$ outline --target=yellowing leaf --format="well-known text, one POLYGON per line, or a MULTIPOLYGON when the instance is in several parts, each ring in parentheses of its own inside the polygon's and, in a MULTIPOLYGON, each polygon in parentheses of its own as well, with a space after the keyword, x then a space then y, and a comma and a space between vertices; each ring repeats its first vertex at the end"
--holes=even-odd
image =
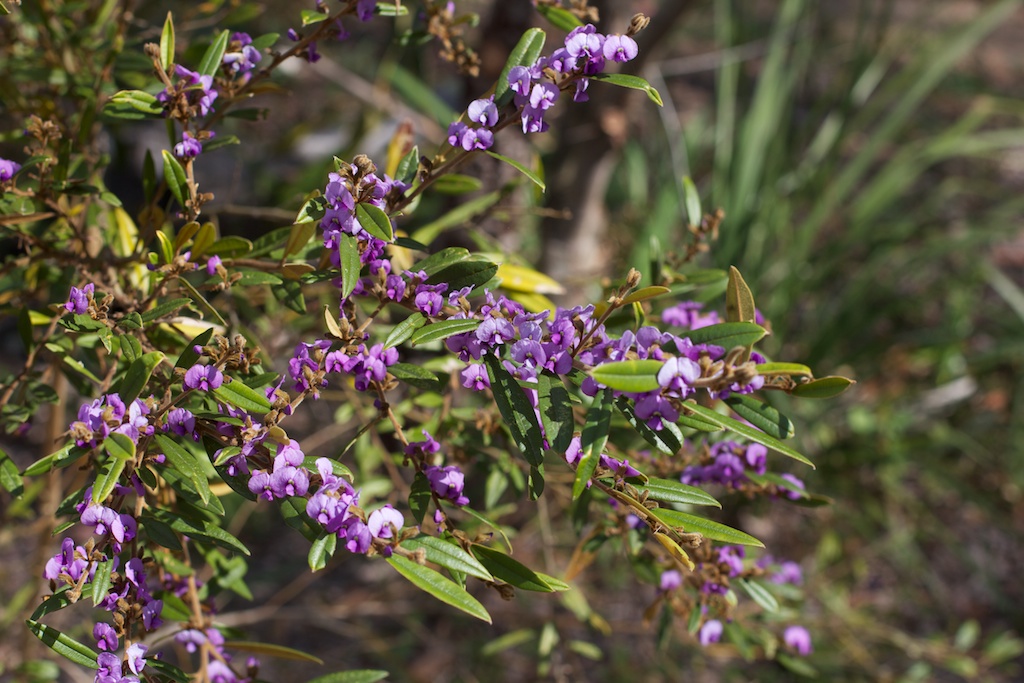
POLYGON ((530 268, 506 263, 499 266, 497 276, 502 282, 502 287, 509 290, 537 294, 562 294, 566 291, 562 285, 550 277, 530 268))

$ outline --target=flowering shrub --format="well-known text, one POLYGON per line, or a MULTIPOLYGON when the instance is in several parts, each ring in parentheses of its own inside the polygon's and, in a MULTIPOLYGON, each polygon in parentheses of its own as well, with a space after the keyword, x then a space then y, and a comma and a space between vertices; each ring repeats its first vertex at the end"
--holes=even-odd
MULTIPOLYGON (((420 589, 475 618, 491 622, 479 592, 567 592, 599 547, 615 537, 652 578, 663 627, 678 617, 702 646, 754 630, 782 644, 771 656, 809 655, 812 636, 798 624, 734 613, 744 599, 771 615, 788 595, 772 588, 801 583, 799 565, 746 554, 761 541, 696 511, 721 506, 710 491, 733 491, 800 503, 820 504, 796 476, 778 470, 777 455, 810 466, 809 460, 784 442, 794 434, 790 422, 761 397, 771 391, 822 398, 846 389, 848 379, 815 377, 804 365, 771 362, 753 348, 768 332, 740 272, 662 271, 648 287, 634 269, 600 301, 559 308, 546 298, 558 285, 510 258, 433 245, 428 233, 403 227, 420 211, 420 198, 480 150, 543 190, 540 170, 491 151, 499 135, 543 134, 554 106, 585 106, 592 83, 641 89, 658 104, 659 94, 641 78, 610 71, 638 56, 636 36, 649 21, 639 14, 622 33, 606 33, 549 3, 538 8, 568 34, 549 52, 541 28, 524 34, 491 93, 471 102, 430 156, 407 141, 383 169, 365 155, 340 160, 301 206, 293 223, 254 240, 219 235, 216 222, 200 220, 216 208, 215 197, 198 189, 207 154, 236 140, 213 129, 290 58, 318 61, 317 41, 347 36, 341 20, 382 21, 408 10, 399 4, 346 0, 302 13, 303 30, 289 29, 291 46, 277 52, 278 38, 221 30, 194 63, 186 63, 169 14, 158 43, 144 46, 152 69, 143 85, 89 101, 103 119, 163 119, 169 133, 159 176, 150 157, 142 180, 145 204, 134 217, 102 183, 103 159, 75 143, 64 122, 31 114, 25 124, 25 157, 0 161, 4 233, 17 238, 21 249, 4 263, 8 277, 4 307, 18 319, 27 355, 22 372, 4 379, 2 418, 8 432, 30 429, 40 405, 61 400, 47 385, 58 371, 73 384, 79 406, 61 448, 21 469, 1 456, 2 486, 17 497, 26 479, 74 466, 87 474, 84 487, 68 490, 57 512, 60 549, 42 569, 51 592, 28 619, 28 628, 58 654, 95 671, 95 681, 251 681, 261 664, 238 653, 282 654, 271 645, 233 644, 218 628, 214 596, 227 589, 244 596, 245 545, 227 530, 226 498, 279 507, 287 522, 310 541, 309 568, 317 572, 339 551, 386 562, 420 589), (513 559, 507 538, 491 515, 499 501, 545 496, 551 473, 579 523, 590 527, 564 577, 546 575, 513 559), (304 402, 349 387, 359 430, 344 448, 311 453, 285 430, 304 402), (247 321, 269 314, 271 303, 316 321, 320 331, 298 342, 290 358, 268 358, 255 344, 247 321), (380 433, 394 489, 364 496, 349 450, 372 430, 380 433), (693 282, 726 290, 724 317, 676 294, 693 282), (73 609, 93 640, 44 624, 47 614, 73 609), (176 661, 158 635, 168 633, 189 657, 176 661)), ((454 7, 427 3, 424 15, 453 22, 454 7)), ((687 198, 705 233, 718 216, 701 214, 695 191, 687 198)), ((471 52, 456 40, 453 60, 471 68, 471 52)))

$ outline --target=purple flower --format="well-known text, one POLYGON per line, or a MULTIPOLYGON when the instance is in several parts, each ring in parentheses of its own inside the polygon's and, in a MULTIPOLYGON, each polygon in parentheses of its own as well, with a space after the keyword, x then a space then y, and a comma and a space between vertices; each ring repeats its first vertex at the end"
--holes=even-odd
POLYGON ((117 656, 109 652, 101 652, 97 658, 98 670, 96 680, 100 680, 100 675, 111 677, 111 680, 117 683, 121 676, 121 661, 117 656))
POLYGON ((668 390, 671 396, 684 397, 693 392, 692 384, 701 376, 700 365, 686 357, 675 357, 669 359, 658 372, 657 379, 660 386, 668 390))
POLYGON ((145 655, 149 646, 139 643, 134 643, 127 648, 126 654, 130 670, 135 674, 140 674, 145 665, 145 655))
POLYGON ((532 86, 532 79, 530 69, 524 66, 515 66, 509 72, 508 77, 508 81, 510 89, 514 94, 514 99, 516 106, 522 106, 529 100, 529 96, 532 86))
POLYGON ((473 389, 479 391, 490 387, 490 383, 486 368, 480 363, 469 364, 461 373, 462 383, 464 387, 473 389))
POLYGON ((784 473, 779 476, 788 482, 792 485, 792 489, 783 489, 781 493, 791 500, 799 500, 804 496, 800 493, 805 490, 805 486, 802 480, 791 474, 787 473, 784 473))
POLYGON ((187 388, 205 391, 211 391, 221 386, 223 379, 223 374, 216 366, 210 365, 195 365, 187 371, 184 380, 184 384, 187 388))
POLYGON ((160 627, 163 623, 160 617, 163 605, 163 600, 156 600, 152 600, 143 607, 142 615, 144 627, 147 631, 151 631, 160 627))
POLYGON ((460 147, 466 151, 481 150, 489 149, 493 144, 493 133, 487 129, 479 128, 472 128, 461 122, 456 121, 449 125, 448 132, 448 142, 454 147, 460 147))
POLYGON ((787 646, 801 656, 806 656, 812 653, 811 635, 805 627, 797 625, 793 625, 786 628, 784 632, 783 639, 787 646))
POLYGON ((192 159, 198 156, 202 152, 203 148, 202 143, 190 133, 186 131, 182 133, 182 142, 176 144, 173 149, 174 156, 180 159, 192 159))
POLYGON ((390 505, 386 505, 370 514, 366 525, 370 533, 374 538, 389 539, 394 538, 394 532, 400 530, 404 523, 404 519, 401 513, 390 505))
POLYGON ((167 429, 172 432, 180 436, 188 435, 193 438, 196 438, 195 427, 196 422, 193 414, 188 410, 184 408, 175 408, 168 413, 167 424, 167 429))
POLYGON ((682 576, 679 571, 674 569, 662 572, 660 579, 660 591, 667 592, 677 589, 682 586, 682 576))
POLYGON ((119 641, 114 628, 108 624, 103 622, 99 622, 94 625, 93 635, 97 642, 98 649, 102 651, 114 651, 118 649, 119 645, 119 641))
POLYGON ((718 553, 719 563, 723 563, 727 565, 729 569, 729 577, 735 577, 743 573, 743 559, 745 552, 741 547, 731 546, 726 546, 719 549, 718 553))
POLYGON ((702 646, 706 646, 710 644, 719 642, 723 633, 723 624, 717 618, 704 623, 700 629, 699 634, 699 641, 702 646))
POLYGON ((9 181, 22 167, 20 164, 6 159, 0 158, 0 182, 9 181))
POLYGON ((271 502, 275 496, 275 492, 271 482, 271 475, 263 470, 257 470, 252 475, 247 485, 249 490, 255 495, 271 502))
POLYGON ((603 47, 603 55, 606 59, 617 62, 626 62, 635 58, 638 53, 638 45, 631 37, 624 35, 611 35, 606 37, 603 47))
POLYGON ((803 577, 801 567, 796 563, 791 561, 787 561, 780 564, 779 571, 772 575, 770 579, 772 583, 781 584, 790 584, 800 586, 803 582, 803 577))
POLYGON ((90 283, 81 289, 72 286, 70 291, 69 298, 64 307, 69 312, 77 314, 84 314, 88 311, 89 301, 94 293, 95 288, 94 284, 90 283))
POLYGON ((286 465, 274 471, 270 477, 270 487, 276 497, 280 498, 298 496, 304 496, 308 490, 309 480, 306 469, 286 465))
POLYGON ((194 629, 187 629, 179 632, 174 636, 174 640, 185 647, 186 651, 190 653, 194 653, 202 645, 208 640, 207 636, 201 631, 194 629))
POLYGON ((376 0, 359 0, 356 7, 356 14, 359 19, 364 22, 369 21, 373 16, 376 6, 376 0))
POLYGON ((89 564, 85 559, 87 551, 81 546, 76 546, 71 538, 63 538, 61 552, 49 559, 44 567, 43 578, 50 580, 57 580, 61 574, 67 574, 73 584, 78 581, 89 564))
POLYGON ((493 96, 485 99, 478 99, 471 102, 467 110, 468 118, 472 121, 487 127, 492 127, 497 123, 498 117, 498 111, 493 96))
POLYGON ((225 53, 222 61, 230 73, 238 75, 247 75, 262 58, 261 52, 251 45, 252 39, 247 33, 237 32, 232 36, 232 47, 237 47, 233 51, 225 53))
POLYGON ((453 465, 442 467, 434 465, 429 465, 424 468, 424 473, 430 485, 432 491, 439 496, 461 506, 469 504, 469 500, 464 494, 465 479, 464 475, 458 467, 453 465))
POLYGON ((125 542, 125 527, 121 518, 116 511, 108 507, 90 503, 81 514, 80 520, 83 525, 93 527, 95 533, 99 535, 110 534, 111 538, 120 543, 125 542))
POLYGON ((432 285, 424 284, 417 285, 414 301, 415 307, 420 311, 429 316, 434 317, 439 316, 444 304, 443 294, 447 289, 447 284, 432 285))
POLYGON ((355 554, 365 554, 370 548, 372 541, 372 535, 368 526, 356 517, 352 517, 347 521, 345 532, 346 544, 346 549, 355 554))

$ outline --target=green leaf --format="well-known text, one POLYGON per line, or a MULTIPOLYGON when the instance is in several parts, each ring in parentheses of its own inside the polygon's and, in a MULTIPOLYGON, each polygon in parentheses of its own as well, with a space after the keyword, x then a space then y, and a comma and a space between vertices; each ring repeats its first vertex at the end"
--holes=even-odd
POLYGON ((141 318, 144 323, 150 323, 173 314, 191 303, 190 298, 177 298, 160 304, 149 310, 142 313, 141 318))
POLYGON ((525 176, 537 186, 542 192, 546 192, 546 185, 542 178, 535 172, 516 160, 510 158, 492 151, 486 151, 488 155, 513 167, 525 176))
POLYGON ((376 683, 387 677, 390 673, 380 670, 348 670, 350 671, 337 672, 318 677, 307 682, 308 683, 376 683))
POLYGON ((430 187, 431 190, 445 194, 452 194, 454 195, 463 194, 480 190, 483 184, 481 180, 475 177, 455 173, 451 173, 439 177, 430 187))
POLYGON ((418 147, 415 144, 401 160, 398 165, 395 177, 398 180, 408 185, 412 184, 415 178, 419 168, 420 153, 418 147))
POLYGON ((302 25, 303 27, 320 23, 330 18, 329 14, 313 10, 302 10, 300 13, 302 25))
POLYGON ((721 504, 714 498, 703 490, 699 488, 685 484, 675 480, 655 478, 649 478, 646 484, 637 488, 647 491, 650 499, 666 503, 675 503, 710 506, 721 508, 721 504))
POLYGON ((750 322, 727 322, 708 326, 686 332, 685 335, 695 344, 711 344, 729 349, 736 346, 750 346, 766 336, 766 330, 758 325, 750 322))
POLYGON ((363 203, 357 203, 355 212, 357 220, 366 232, 380 240, 390 243, 394 241, 393 228, 391 222, 386 213, 378 207, 371 204, 363 203))
POLYGON ((538 406, 545 434, 551 448, 557 452, 564 453, 568 448, 572 438, 574 429, 574 416, 570 396, 567 390, 559 377, 553 377, 545 373, 541 373, 537 375, 538 406))
POLYGON ((779 606, 778 602, 772 593, 759 582, 749 579, 739 578, 738 582, 746 591, 755 602, 766 611, 774 613, 779 611, 779 606))
POLYGON ((208 247, 207 252, 210 255, 216 255, 225 258, 235 258, 249 254, 253 249, 253 245, 252 241, 242 237, 234 235, 229 235, 216 240, 208 247))
POLYGON ((756 318, 756 310, 754 300, 751 291, 737 268, 730 266, 726 294, 726 316, 728 322, 743 322, 754 323, 756 318))
POLYGON ((538 5, 534 8, 548 21, 557 28, 569 32, 578 27, 583 25, 580 19, 564 8, 552 5, 538 5))
POLYGON ((227 324, 216 309, 207 300, 187 279, 181 278, 178 281, 189 295, 194 303, 206 314, 211 317, 213 321, 226 328, 227 324))
POLYGON ((131 362, 138 360, 142 355, 141 343, 133 336, 126 334, 118 337, 121 350, 125 359, 131 362))
POLYGON ((97 504, 101 503, 108 497, 115 487, 128 462, 134 458, 135 445, 129 438, 122 434, 113 434, 103 441, 104 449, 113 456, 107 462, 103 470, 94 483, 92 494, 92 501, 97 504), (123 451, 125 444, 115 437, 121 437, 130 447, 130 453, 123 451), (122 452, 128 457, 122 457, 122 452))
POLYGON ((177 443, 175 439, 168 435, 158 433, 155 437, 155 441, 171 465, 191 481, 200 497, 205 504, 209 504, 212 494, 206 474, 201 464, 196 456, 177 443))
POLYGON ((282 516, 287 524, 301 533, 311 543, 321 536, 323 529, 306 514, 306 498, 292 497, 285 500, 281 505, 282 516))
POLYGON ((783 667, 793 673, 806 678, 814 680, 821 680, 819 672, 802 658, 793 656, 780 652, 774 657, 783 667))
POLYGON ((594 401, 587 413, 586 421, 581 437, 581 447, 582 453, 576 468, 573 490, 573 500, 578 499, 587 488, 600 460, 601 455, 606 444, 610 427, 613 396, 611 388, 605 388, 594 401))
POLYGON ((536 468, 543 464, 543 445, 539 426, 533 407, 522 388, 503 366, 497 357, 487 353, 484 357, 495 402, 513 439, 528 462, 536 468))
POLYGON ((494 90, 494 98, 499 110, 512 100, 512 93, 509 87, 508 76, 511 69, 517 66, 529 66, 536 62, 543 49, 546 38, 545 32, 538 28, 531 28, 526 31, 512 50, 497 80, 494 90))
POLYGON ((361 267, 359 244, 356 237, 344 232, 340 237, 339 249, 341 261, 342 281, 342 290, 341 294, 343 299, 348 298, 354 290, 359 278, 361 267))
POLYGON ((412 483, 408 500, 411 511, 418 524, 422 524, 429 506, 432 501, 431 487, 427 478, 422 472, 417 472, 412 483))
POLYGON ((664 364, 664 361, 652 360, 629 360, 616 362, 606 363, 593 368, 590 373, 594 380, 605 386, 615 390, 636 393, 651 391, 659 388, 657 374, 664 364))
POLYGON ((425 535, 401 542, 404 549, 415 551, 420 549, 424 551, 426 560, 451 570, 474 576, 486 581, 493 581, 495 577, 473 556, 456 543, 425 535))
POLYGON ((671 293, 671 291, 668 287, 660 286, 647 286, 634 291, 622 299, 624 305, 626 305, 659 297, 671 293))
MULTIPOLYGON (((674 456, 682 448, 683 437, 677 426, 671 423, 663 423, 662 430, 654 430, 636 416, 632 401, 627 396, 620 396, 615 400, 616 406, 635 430, 649 443, 663 453, 674 456)), ((712 425, 716 430, 721 429, 716 425, 712 425)))
POLYGON ((293 311, 300 314, 305 314, 307 310, 305 298, 305 293, 301 282, 297 280, 284 280, 281 284, 271 286, 271 290, 277 300, 293 311))
POLYGON ((412 345, 422 344, 473 331, 481 324, 482 320, 470 319, 451 319, 432 323, 415 331, 410 337, 412 345))
POLYGON ((791 393, 802 398, 807 398, 824 399, 836 396, 844 392, 856 382, 845 377, 835 376, 828 376, 800 384, 794 388, 791 393))
POLYGON ((685 409, 695 413, 699 417, 719 425, 728 430, 739 434, 754 442, 762 444, 772 450, 801 462, 814 468, 813 463, 803 455, 787 446, 780 441, 769 435, 744 423, 723 415, 715 411, 687 400, 683 405, 685 409))
POLYGON ((689 224, 692 226, 700 226, 703 219, 700 196, 692 179, 688 176, 684 176, 682 181, 684 190, 685 204, 689 224))
POLYGON ((462 247, 447 247, 423 259, 415 264, 411 270, 416 271, 422 271, 426 273, 428 278, 451 264, 458 263, 471 257, 469 250, 462 247))
POLYGON ((53 594, 45 598, 37 607, 30 617, 32 621, 37 621, 42 617, 46 615, 63 609, 72 604, 73 604, 68 595, 71 587, 66 585, 60 588, 53 594))
POLYGON ((206 542, 223 548, 240 552, 245 555, 250 555, 249 550, 235 537, 215 524, 205 520, 191 521, 163 510, 153 509, 152 514, 153 518, 167 525, 172 529, 189 537, 192 541, 206 542))
POLYGON ((475 287, 490 281, 498 271, 499 266, 486 258, 474 257, 445 267, 428 278, 428 284, 448 283, 449 287, 448 291, 455 291, 467 286, 475 287))
POLYGON ((756 368, 759 374, 765 376, 781 375, 814 377, 811 369, 805 365, 794 363, 772 362, 757 365, 756 368))
POLYGON ((735 413, 746 420, 759 429, 778 439, 788 439, 795 435, 794 427, 787 417, 771 406, 748 395, 735 394, 724 400, 735 413))
POLYGON ((162 150, 163 165, 165 181, 172 194, 180 206, 184 207, 186 201, 190 196, 188 188, 187 177, 183 168, 176 158, 168 150, 162 150))
POLYGON ((388 372, 397 379, 417 388, 427 391, 440 391, 441 387, 440 381, 436 375, 423 367, 412 364, 402 363, 396 363, 388 367, 388 372))
POLYGON ((9 493, 16 497, 20 496, 24 490, 23 481, 16 464, 10 458, 4 450, 0 448, 0 485, 9 493))
POLYGON ((395 347, 403 343, 409 339, 415 331, 424 326, 427 322, 426 318, 420 311, 412 314, 396 325, 388 335, 384 342, 384 349, 395 347))
POLYGON ((313 655, 297 649, 274 644, 248 641, 232 641, 224 642, 225 649, 236 650, 289 660, 302 661, 323 665, 324 661, 313 655))
POLYGON ((486 546, 475 544, 471 547, 473 553, 495 578, 522 589, 537 592, 554 592, 554 589, 535 572, 506 554, 486 546))
POLYGON ((97 659, 99 654, 87 646, 73 639, 54 628, 29 619, 26 622, 30 631, 46 645, 57 653, 76 664, 91 669, 98 669, 97 659))
POLYGON ((107 597, 108 591, 112 583, 113 558, 96 564, 95 574, 91 582, 91 596, 94 606, 97 606, 107 597))
POLYGON ((138 397, 149 381, 154 369, 164 360, 165 356, 162 352, 156 351, 147 353, 133 361, 129 366, 124 377, 116 390, 126 405, 138 397))
POLYGON ((163 660, 152 658, 147 658, 146 663, 147 667, 152 669, 157 673, 164 677, 180 683, 190 683, 190 676, 178 667, 163 660))
POLYGON ((655 508, 650 512, 666 525, 675 528, 681 528, 688 533, 699 533, 709 539, 730 544, 764 547, 762 542, 750 535, 726 525, 697 516, 691 514, 665 508, 655 508))
POLYGON ((175 31, 173 22, 172 13, 168 12, 162 31, 159 49, 161 67, 165 73, 169 71, 171 65, 174 64, 175 48, 175 31))
POLYGON ((264 414, 270 411, 271 405, 262 392, 257 391, 249 387, 239 380, 235 379, 229 382, 226 376, 224 383, 212 392, 218 399, 250 413, 264 414))
POLYGON ((215 76, 220 67, 229 42, 229 31, 225 29, 218 35, 214 41, 205 52, 196 71, 203 76, 215 76))
POLYGON ((709 421, 694 415, 687 415, 681 414, 677 421, 679 425, 702 432, 713 432, 722 431, 723 427, 717 423, 709 421))
POLYGON ((175 364, 175 368, 182 368, 187 369, 192 367, 198 361, 200 356, 194 351, 195 346, 205 347, 213 335, 214 330, 211 328, 202 332, 195 337, 186 345, 175 364))
POLYGON ((104 114, 111 115, 110 104, 118 105, 122 108, 126 107, 132 110, 148 115, 155 116, 160 115, 163 111, 163 105, 157 100, 155 96, 140 90, 125 90, 119 92, 112 96, 110 101, 104 109, 104 114))
POLYGON ((86 448, 75 446, 72 442, 64 446, 60 449, 36 461, 24 470, 23 476, 37 476, 50 471, 55 468, 59 468, 66 467, 72 464, 91 450, 86 448))
POLYGON ((284 247, 283 258, 296 253, 303 249, 316 232, 316 224, 312 222, 297 223, 292 226, 287 240, 284 247))
POLYGON ((619 73, 612 74, 600 74, 590 77, 596 80, 609 83, 616 86, 645 91, 650 100, 659 106, 663 106, 663 101, 659 92, 644 79, 637 76, 619 73))
POLYGON ((393 567, 405 578, 422 590, 444 602, 490 624, 491 617, 483 606, 462 587, 433 570, 422 566, 402 556, 394 555, 386 561, 393 567))

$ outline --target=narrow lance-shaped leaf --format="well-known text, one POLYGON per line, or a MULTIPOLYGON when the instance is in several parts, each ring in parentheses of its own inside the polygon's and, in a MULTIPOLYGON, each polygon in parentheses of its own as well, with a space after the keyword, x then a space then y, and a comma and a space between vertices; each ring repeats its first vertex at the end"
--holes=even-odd
POLYGON ((855 383, 853 380, 839 376, 829 376, 813 380, 799 385, 792 390, 791 394, 804 398, 814 398, 818 399, 831 398, 844 392, 855 383))
POLYGON ((97 659, 99 654, 90 648, 52 627, 30 620, 26 620, 29 630, 46 645, 57 653, 76 664, 92 669, 98 669, 97 659))
POLYGON ((387 560, 401 575, 422 590, 442 601, 490 624, 491 618, 486 609, 471 595, 462 587, 433 570, 422 566, 400 555, 395 555, 387 560))
POLYGON ((538 174, 521 163, 515 160, 492 151, 486 151, 488 155, 513 167, 525 176, 539 188, 542 192, 546 191, 546 184, 538 174))
POLYGON ((719 541, 723 543, 764 547, 763 543, 751 535, 723 524, 690 514, 665 508, 656 508, 650 512, 666 525, 675 528, 681 528, 688 533, 699 533, 711 540, 719 541))
POLYGON ((546 437, 552 449, 560 453, 564 453, 568 447, 572 438, 574 427, 574 416, 570 396, 560 378, 541 373, 537 375, 538 397, 538 406, 546 437))
POLYGON ((164 360, 165 356, 162 352, 154 351, 142 355, 130 364, 126 373, 120 384, 117 392, 125 404, 129 404, 137 398, 146 386, 155 368, 164 360))
POLYGON ((684 176, 682 180, 684 189, 685 203, 689 223, 693 226, 700 226, 703 218, 700 196, 692 179, 688 176, 684 176))
POLYGON ((408 340, 413 334, 417 330, 426 324, 427 320, 422 313, 416 312, 411 315, 396 325, 388 335, 384 342, 384 348, 386 349, 398 346, 408 340))
POLYGON ((164 171, 165 181, 173 196, 180 206, 184 207, 186 201, 190 196, 188 188, 187 176, 183 168, 176 158, 168 150, 162 150, 163 165, 164 171))
POLYGON ((750 346, 763 338, 767 334, 765 329, 751 322, 725 322, 689 331, 685 335, 695 344, 710 344, 724 347, 728 349, 737 346, 750 346))
POLYGON ((371 204, 363 203, 356 204, 356 217, 361 227, 372 236, 389 243, 394 240, 393 229, 391 222, 386 213, 381 209, 371 204))
POLYGON ((173 22, 172 13, 168 12, 162 31, 159 48, 161 67, 167 73, 174 62, 175 48, 175 31, 173 22))
POLYGON ((577 465, 573 488, 573 500, 579 498, 587 487, 596 469, 607 440, 610 427, 612 402, 613 398, 611 388, 602 390, 600 395, 596 397, 587 414, 586 422, 581 437, 581 456, 577 465))
POLYGON ((376 683, 388 677, 389 672, 380 670, 348 670, 329 674, 311 679, 306 683, 376 683))
POLYGON ((492 548, 475 543, 471 548, 473 553, 495 578, 525 590, 540 592, 553 592, 554 589, 535 572, 508 555, 492 548))
POLYGON ((482 320, 468 319, 450 319, 444 321, 432 323, 415 331, 409 338, 413 345, 421 344, 443 339, 475 330, 481 324, 482 320))
POLYGON ((214 76, 219 68, 221 64, 229 42, 229 31, 224 29, 216 38, 206 51, 201 60, 197 72, 203 76, 214 76))
POLYGON ((253 413, 264 414, 270 411, 271 405, 262 393, 249 387, 239 380, 226 381, 220 386, 213 390, 214 395, 219 399, 248 412, 253 413))
POLYGON ((755 323, 756 310, 753 296, 749 287, 738 270, 734 266, 730 266, 726 294, 726 317, 729 322, 742 322, 755 323))
POLYGON ((606 82, 617 86, 644 91, 650 100, 659 106, 664 106, 663 100, 659 92, 647 81, 640 77, 627 74, 615 73, 613 74, 600 74, 590 77, 596 80, 606 82))
POLYGON ((808 465, 814 469, 813 463, 803 455, 787 446, 777 439, 746 424, 690 401, 683 404, 684 409, 693 412, 699 417, 719 425, 728 430, 739 434, 754 442, 762 444, 772 450, 808 465))
POLYGON ((664 364, 661 360, 628 360, 601 364, 591 370, 590 375, 599 383, 614 390, 635 393, 651 391, 659 388, 657 374, 664 364))
POLYGON ((4 450, 0 449, 0 485, 9 493, 16 497, 21 495, 24 489, 22 478, 15 463, 10 458, 4 450))
POLYGON ((187 477, 193 484, 202 501, 208 504, 212 495, 206 475, 197 457, 180 445, 171 436, 164 434, 156 434, 155 439, 157 444, 173 467, 187 477))
POLYGON ((640 488, 647 491, 650 499, 668 503, 676 503, 711 506, 722 508, 721 504, 709 494, 699 488, 685 484, 675 480, 655 478, 649 478, 647 482, 640 488))
POLYGON ((768 404, 746 395, 736 394, 724 400, 735 413, 759 429, 778 439, 788 439, 795 435, 794 427, 787 417, 768 404))
POLYGON ((526 31, 511 51, 495 85, 494 99, 499 108, 505 105, 512 97, 509 85, 508 78, 511 69, 517 66, 525 66, 532 65, 540 55, 546 39, 546 33, 540 28, 531 28, 526 31))
POLYGON ((339 249, 341 262, 342 280, 342 299, 348 298, 354 290, 358 280, 361 267, 360 255, 358 241, 354 236, 344 233, 340 237, 339 249))
POLYGON ((421 550, 425 553, 425 557, 428 561, 446 568, 476 577, 486 581, 493 581, 494 577, 476 558, 454 542, 450 542, 431 536, 424 535, 402 542, 402 547, 412 551, 421 550))
POLYGON ((543 464, 543 447, 540 429, 534 410, 524 391, 496 357, 488 354, 485 358, 493 396, 501 414, 512 437, 528 462, 536 468, 543 464))

